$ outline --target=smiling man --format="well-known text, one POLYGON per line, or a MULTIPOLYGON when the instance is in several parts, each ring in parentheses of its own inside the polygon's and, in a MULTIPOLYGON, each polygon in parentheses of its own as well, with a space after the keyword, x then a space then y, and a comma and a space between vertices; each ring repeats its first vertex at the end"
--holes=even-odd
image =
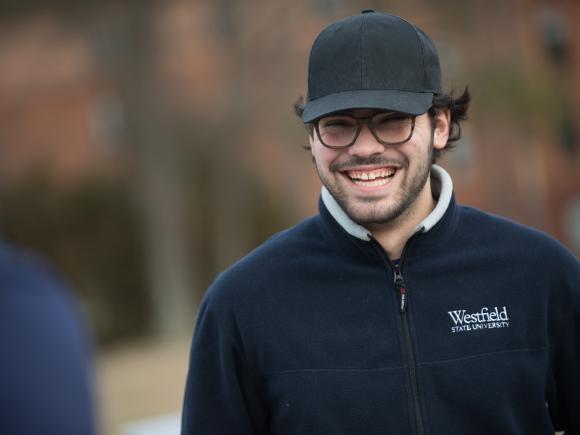
POLYGON ((580 267, 574 256, 549 236, 502 218, 456 204, 450 174, 433 162, 460 138, 460 123, 465 119, 470 98, 467 91, 457 98, 443 92, 437 51, 428 36, 413 24, 389 14, 366 11, 327 26, 315 41, 310 54, 307 101, 297 103, 295 109, 308 128, 311 153, 323 186, 317 215, 277 235, 219 276, 208 292, 201 307, 194 336, 183 413, 183 434, 279 435, 494 434, 546 435, 561 430, 580 435, 580 267))

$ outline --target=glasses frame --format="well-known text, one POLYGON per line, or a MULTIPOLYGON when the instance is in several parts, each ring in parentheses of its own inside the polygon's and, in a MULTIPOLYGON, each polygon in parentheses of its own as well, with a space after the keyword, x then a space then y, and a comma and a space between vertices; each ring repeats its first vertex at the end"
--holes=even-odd
POLYGON ((357 117, 350 115, 342 114, 328 115, 331 116, 344 116, 355 120, 357 124, 357 129, 352 141, 345 145, 335 146, 326 144, 322 138, 319 129, 319 121, 327 117, 326 115, 314 121, 314 127, 319 140, 322 144, 324 146, 331 149, 344 149, 354 145, 359 136, 363 126, 367 125, 371 133, 376 140, 383 145, 390 146, 399 145, 409 141, 413 135, 414 131, 416 116, 418 115, 413 115, 403 114, 411 118, 411 129, 408 137, 403 140, 395 142, 387 142, 380 139, 374 129, 372 121, 374 118, 385 113, 386 112, 380 112, 368 117, 357 117))

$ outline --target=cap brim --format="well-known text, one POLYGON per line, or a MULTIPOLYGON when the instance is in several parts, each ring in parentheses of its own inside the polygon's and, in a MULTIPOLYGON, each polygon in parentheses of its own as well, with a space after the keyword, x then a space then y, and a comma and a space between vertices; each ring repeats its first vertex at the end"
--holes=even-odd
POLYGON ((433 93, 422 93, 394 90, 358 90, 356 91, 349 91, 332 94, 307 102, 302 117, 303 122, 307 123, 313 120, 331 113, 343 110, 352 109, 375 109, 388 110, 415 115, 419 115, 425 113, 431 105, 433 100, 433 93))

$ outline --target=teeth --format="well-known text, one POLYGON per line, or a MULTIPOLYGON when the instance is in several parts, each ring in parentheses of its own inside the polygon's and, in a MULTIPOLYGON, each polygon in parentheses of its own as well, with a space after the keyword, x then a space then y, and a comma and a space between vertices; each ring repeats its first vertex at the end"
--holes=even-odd
POLYGON ((372 187, 381 186, 387 184, 388 180, 387 178, 380 178, 373 181, 371 181, 353 180, 355 184, 357 184, 366 187, 372 187))
POLYGON ((395 168, 390 168, 386 169, 382 168, 372 171, 368 172, 358 171, 349 171, 348 176, 353 180, 361 180, 365 181, 369 180, 372 181, 381 178, 391 177, 395 172, 395 168))

